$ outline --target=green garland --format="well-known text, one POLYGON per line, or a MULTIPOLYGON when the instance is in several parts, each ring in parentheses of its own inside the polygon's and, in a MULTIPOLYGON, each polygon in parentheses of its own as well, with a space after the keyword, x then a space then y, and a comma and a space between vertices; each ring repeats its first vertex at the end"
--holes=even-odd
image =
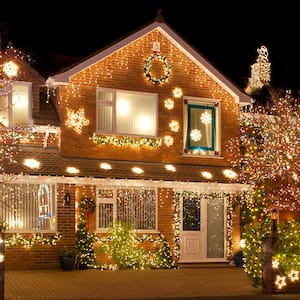
POLYGON ((147 146, 153 148, 155 148, 160 146, 162 141, 161 138, 134 138, 126 136, 122 137, 112 136, 102 136, 95 134, 93 134, 90 138, 95 144, 102 145, 111 144, 117 146, 132 146, 136 148, 139 148, 143 146, 147 146))
POLYGON ((46 236, 42 234, 33 234, 31 238, 25 238, 21 235, 17 233, 5 239, 5 246, 7 247, 11 247, 16 245, 20 245, 25 247, 29 247, 29 248, 38 243, 38 244, 51 245, 51 246, 56 245, 57 241, 61 240, 62 235, 60 234, 56 234, 52 236, 46 236))
POLYGON ((144 66, 144 70, 146 78, 153 84, 158 85, 166 83, 169 79, 171 74, 171 66, 168 61, 166 57, 162 55, 156 53, 151 55, 147 58, 147 59, 144 66), (159 78, 156 78, 152 76, 151 72, 152 62, 155 59, 157 59, 163 62, 165 71, 163 76, 159 78))

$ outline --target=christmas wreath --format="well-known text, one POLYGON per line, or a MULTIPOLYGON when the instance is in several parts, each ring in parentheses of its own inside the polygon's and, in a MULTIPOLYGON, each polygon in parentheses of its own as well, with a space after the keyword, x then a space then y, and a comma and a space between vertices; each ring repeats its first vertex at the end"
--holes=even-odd
POLYGON ((171 73, 171 66, 168 61, 166 57, 162 55, 156 53, 151 55, 150 55, 146 61, 144 66, 144 70, 146 78, 153 84, 158 85, 166 83, 170 77, 171 73), (163 62, 164 66, 164 74, 162 77, 158 78, 153 77, 151 73, 152 61, 155 59, 157 59, 163 62))
POLYGON ((94 212, 94 211, 96 207, 95 202, 92 198, 86 197, 82 197, 84 198, 81 198, 80 204, 80 208, 86 210, 90 211, 91 213, 94 212))

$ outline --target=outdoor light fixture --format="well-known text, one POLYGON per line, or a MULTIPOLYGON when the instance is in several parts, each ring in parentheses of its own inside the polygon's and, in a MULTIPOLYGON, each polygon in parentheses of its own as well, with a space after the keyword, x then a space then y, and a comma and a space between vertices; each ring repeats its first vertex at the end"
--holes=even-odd
POLYGON ((64 194, 64 204, 69 205, 70 205, 71 200, 71 196, 69 192, 68 192, 64 194))
POLYGON ((272 226, 272 231, 277 231, 277 221, 279 214, 276 209, 277 208, 273 208, 271 213, 270 216, 271 214, 272 226))

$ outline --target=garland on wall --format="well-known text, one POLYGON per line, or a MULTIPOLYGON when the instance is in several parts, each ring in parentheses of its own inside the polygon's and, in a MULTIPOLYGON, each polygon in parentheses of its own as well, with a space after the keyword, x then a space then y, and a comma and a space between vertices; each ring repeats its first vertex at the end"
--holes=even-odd
POLYGON ((117 146, 132 146, 136 148, 141 148, 139 147, 147 146, 153 148, 155 148, 161 146, 161 142, 162 142, 161 138, 134 138, 127 136, 122 137, 112 136, 105 136, 94 134, 89 138, 97 145, 102 145, 111 144, 117 146))
POLYGON ((56 234, 52 236, 46 236, 43 234, 34 234, 29 238, 27 238, 17 233, 5 239, 5 246, 8 247, 19 245, 29 248, 36 244, 40 244, 53 246, 57 244, 58 241, 62 238, 62 234, 56 234))

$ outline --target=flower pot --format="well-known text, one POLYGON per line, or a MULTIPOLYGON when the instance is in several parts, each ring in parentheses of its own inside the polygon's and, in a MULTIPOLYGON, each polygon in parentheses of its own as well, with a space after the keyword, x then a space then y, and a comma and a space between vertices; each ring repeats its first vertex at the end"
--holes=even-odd
POLYGON ((236 267, 243 267, 244 263, 243 258, 243 254, 241 253, 237 253, 235 254, 234 255, 234 262, 236 267))
POLYGON ((74 256, 65 256, 61 255, 60 258, 60 265, 63 270, 70 271, 75 269, 75 264, 76 260, 74 256))

